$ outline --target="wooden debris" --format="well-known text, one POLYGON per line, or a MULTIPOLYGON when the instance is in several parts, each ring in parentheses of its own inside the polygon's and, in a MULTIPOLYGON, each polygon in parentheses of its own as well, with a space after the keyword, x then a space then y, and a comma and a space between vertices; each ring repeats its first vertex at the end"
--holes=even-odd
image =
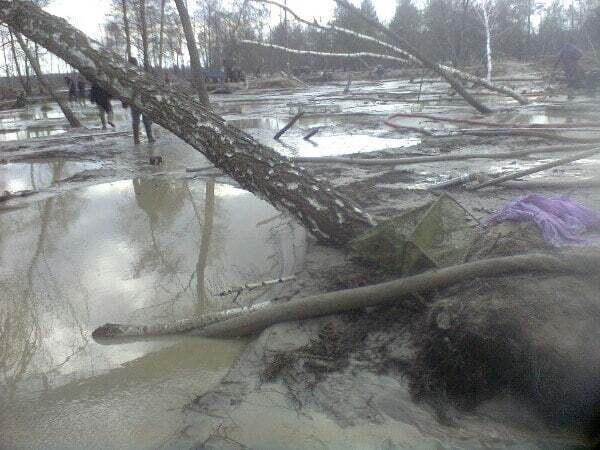
POLYGON ((528 175, 573 162, 600 153, 600 147, 597 147, 592 150, 580 153, 548 163, 543 164, 527 169, 520 170, 510 174, 498 177, 492 179, 472 187, 468 190, 478 190, 490 186, 499 184, 505 181, 517 179, 522 177, 528 175))
POLYGON ((304 114, 304 112, 300 111, 279 131, 275 134, 274 139, 277 140, 293 126, 304 114))
POLYGON ((244 291, 251 291, 263 287, 272 286, 270 285, 280 284, 295 280, 297 276, 293 275, 292 276, 282 277, 277 279, 267 280, 259 282, 253 283, 248 283, 241 286, 228 289, 217 294, 217 296, 225 296, 233 294, 240 293, 244 291))
POLYGON ((311 130, 302 138, 305 140, 309 140, 320 131, 320 128, 315 128, 311 130))
POLYGON ((276 323, 314 318, 367 307, 391 303, 400 304, 413 301, 410 294, 429 292, 479 277, 492 277, 517 273, 554 273, 587 274, 596 273, 596 268, 600 262, 600 252, 583 251, 581 252, 565 252, 558 255, 539 253, 484 259, 434 270, 388 282, 351 289, 320 294, 276 304, 258 304, 248 310, 240 308, 205 315, 176 323, 170 323, 141 326, 107 324, 93 332, 93 337, 109 337, 140 336, 187 332, 198 335, 228 337, 249 335, 276 323))

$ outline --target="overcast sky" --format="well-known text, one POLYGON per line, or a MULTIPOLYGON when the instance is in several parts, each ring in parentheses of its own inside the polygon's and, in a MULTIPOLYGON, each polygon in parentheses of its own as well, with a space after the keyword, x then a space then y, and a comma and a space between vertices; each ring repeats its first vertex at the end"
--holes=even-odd
MULTIPOLYGON (((53 14, 66 18, 69 22, 89 35, 96 38, 101 37, 101 28, 109 8, 109 0, 53 0, 47 10, 53 14)), ((302 16, 309 19, 315 17, 326 19, 331 18, 334 8, 334 2, 330 0, 287 0, 288 5, 302 16)), ((388 21, 392 18, 397 2, 396 0, 372 0, 382 21, 388 21)), ((279 18, 278 8, 272 7, 273 18, 279 18)), ((353 0, 354 4, 358 5, 361 0, 353 0)), ((194 0, 188 2, 193 5, 194 0)))

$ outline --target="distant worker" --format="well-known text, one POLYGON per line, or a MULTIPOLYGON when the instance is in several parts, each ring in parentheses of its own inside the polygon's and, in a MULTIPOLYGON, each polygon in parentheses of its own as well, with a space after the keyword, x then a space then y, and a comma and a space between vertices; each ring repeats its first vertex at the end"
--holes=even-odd
POLYGON ((77 101, 77 90, 75 82, 72 78, 65 76, 64 78, 68 88, 69 100, 70 101, 72 102, 77 101))
POLYGON ((579 84, 579 66, 578 62, 583 55, 581 51, 575 46, 573 42, 569 41, 562 46, 553 69, 553 75, 556 69, 561 63, 567 80, 568 96, 569 100, 575 97, 574 92, 579 84))
MULTIPOLYGON (((131 115, 133 132, 134 144, 140 144, 140 115, 144 125, 147 138, 149 143, 154 143, 155 141, 152 132, 152 122, 151 118, 144 114, 137 108, 133 105, 126 102, 122 102, 123 108, 131 107, 131 115)), ((134 56, 128 59, 130 63, 136 66, 138 65, 137 59, 134 56)))
POLYGON ((86 84, 84 79, 80 76, 78 79, 77 83, 77 87, 79 95, 79 102, 83 105, 85 105, 86 99, 86 84))
POLYGON ((102 129, 106 129, 106 123, 108 117, 108 123, 115 129, 115 125, 113 122, 113 111, 112 106, 110 102, 111 98, 109 93, 95 82, 91 85, 90 95, 90 99, 91 103, 95 103, 97 105, 100 118, 102 125, 102 129))
POLYGON ((26 95, 24 91, 20 91, 16 98, 15 105, 16 108, 22 108, 26 106, 27 106, 27 99, 26 95))

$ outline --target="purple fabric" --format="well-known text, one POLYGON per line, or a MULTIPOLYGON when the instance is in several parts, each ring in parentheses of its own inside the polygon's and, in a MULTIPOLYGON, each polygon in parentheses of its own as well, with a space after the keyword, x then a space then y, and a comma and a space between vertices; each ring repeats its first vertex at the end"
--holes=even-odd
POLYGON ((600 227, 600 214, 581 205, 568 198, 558 196, 548 197, 537 194, 530 194, 507 204, 504 208, 490 216, 485 223, 486 226, 496 224, 508 220, 522 222, 533 222, 541 232, 545 241, 557 247, 571 243, 579 243, 586 242, 580 235, 594 228, 600 227))

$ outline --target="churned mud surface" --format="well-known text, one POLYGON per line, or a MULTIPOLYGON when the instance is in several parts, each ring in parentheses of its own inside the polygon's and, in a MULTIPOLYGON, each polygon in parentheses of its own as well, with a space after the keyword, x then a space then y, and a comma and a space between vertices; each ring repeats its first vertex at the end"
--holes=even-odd
MULTIPOLYGON (((438 397, 416 402, 410 380, 419 349, 413 337, 430 316, 429 298, 407 298, 395 307, 272 326, 252 339, 223 341, 184 337, 100 345, 91 339, 91 330, 105 322, 153 323, 265 300, 277 301, 387 280, 391 276, 359 264, 342 251, 318 246, 294 221, 251 194, 241 190, 197 152, 162 128, 156 145, 133 146, 126 115, 117 105, 117 130, 98 130, 91 108, 81 108, 87 130, 66 131, 60 117, 51 111, 44 117, 36 107, 2 113, 3 141, 0 148, 0 262, 0 281, 7 296, 0 314, 11 329, 0 336, 5 352, 0 397, 14 413, 0 413, 0 424, 11 446, 55 448, 107 447, 158 448, 567 448, 586 444, 578 431, 550 428, 525 400, 506 393, 484 401, 467 410, 438 397), (223 297, 217 294, 230 287, 296 273, 297 280, 264 290, 223 297), (163 165, 149 165, 149 157, 162 155, 163 165), (123 430, 119 437, 106 431, 117 425, 123 430)), ((226 119, 287 156, 345 156, 362 158, 505 152, 552 143, 531 138, 477 137, 432 138, 393 131, 382 123, 389 113, 416 111, 468 118, 479 118, 451 96, 440 82, 424 83, 420 102, 408 101, 420 87, 408 80, 354 82, 350 94, 343 95, 343 82, 305 88, 257 89, 213 96, 213 102, 226 119), (301 107, 306 116, 277 142, 271 138, 301 107), (320 131, 308 141, 302 138, 317 127, 320 131)), ((436 162, 396 166, 368 166, 312 162, 304 167, 336 186, 379 221, 435 198, 427 186, 472 172, 505 173, 559 157, 560 153, 527 157, 436 162)), ((499 186, 472 192, 460 187, 448 192, 480 221, 510 200, 529 192, 566 195, 600 211, 596 182, 600 159, 596 156, 499 186)), ((519 108, 510 100, 488 97, 498 111, 489 121, 565 124, 593 120, 598 112, 597 100, 583 96, 570 103, 562 96, 540 97, 529 106, 519 108)), ((418 118, 401 122, 413 126, 441 127, 418 118)), ((434 299, 461 297, 460 290, 440 293, 434 299)), ((538 93, 541 87, 525 83, 516 87, 538 93)))

